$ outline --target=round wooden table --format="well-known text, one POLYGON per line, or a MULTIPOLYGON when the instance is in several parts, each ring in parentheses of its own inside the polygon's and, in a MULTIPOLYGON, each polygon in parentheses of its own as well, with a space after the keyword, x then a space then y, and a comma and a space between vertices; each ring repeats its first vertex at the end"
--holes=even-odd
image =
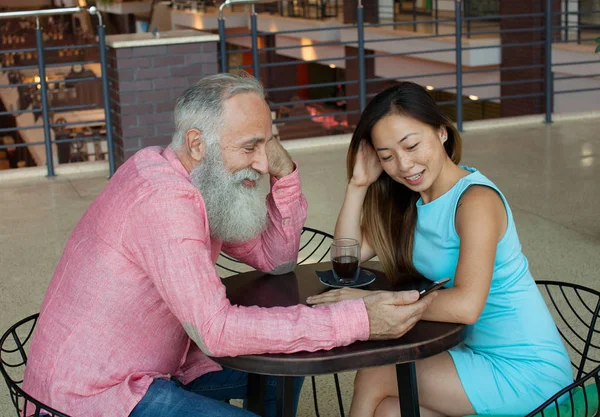
MULTIPOLYGON (((290 354, 269 354, 211 358, 222 366, 255 374, 280 376, 278 409, 281 416, 292 416, 292 377, 337 373, 371 367, 396 364, 402 417, 419 417, 419 411, 416 376, 414 361, 441 353, 460 343, 464 337, 464 325, 422 321, 401 338, 392 340, 356 342, 348 346, 335 348, 327 351, 301 352, 290 354)), ((329 289, 319 281, 315 271, 331 269, 331 263, 300 265, 291 273, 276 276, 257 271, 246 272, 223 280, 227 295, 232 304, 264 307, 287 306, 305 304, 308 296, 321 293, 329 289)), ((377 269, 378 263, 369 262, 361 267, 375 273, 377 278, 373 283, 362 288, 372 290, 398 290, 403 288, 392 286, 383 273, 377 269)), ((259 408, 261 402, 249 397, 249 404, 256 404, 259 408)), ((256 392, 250 392, 249 396, 261 395, 256 392)), ((412 288, 420 286, 417 282, 412 288)))

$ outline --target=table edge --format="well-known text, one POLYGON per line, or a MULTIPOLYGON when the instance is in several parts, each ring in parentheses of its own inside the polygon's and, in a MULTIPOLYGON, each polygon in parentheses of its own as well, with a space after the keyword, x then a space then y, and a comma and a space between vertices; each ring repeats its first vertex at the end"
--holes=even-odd
MULTIPOLYGON (((448 350, 457 345, 463 340, 463 335, 466 329, 466 325, 457 325, 455 328, 437 338, 432 340, 432 342, 443 340, 439 344, 424 345, 414 344, 415 349, 406 349, 400 352, 394 352, 394 346, 377 349, 368 349, 359 353, 348 353, 332 356, 325 356, 321 358, 314 358, 295 357, 291 355, 287 358, 275 357, 267 354, 261 355, 245 355, 234 357, 211 357, 212 360, 225 367, 247 372, 266 375, 289 376, 300 376, 319 375, 351 371, 365 368, 404 363, 411 362, 433 356, 448 350)), ((404 345, 403 348, 410 348, 412 345, 404 345)))

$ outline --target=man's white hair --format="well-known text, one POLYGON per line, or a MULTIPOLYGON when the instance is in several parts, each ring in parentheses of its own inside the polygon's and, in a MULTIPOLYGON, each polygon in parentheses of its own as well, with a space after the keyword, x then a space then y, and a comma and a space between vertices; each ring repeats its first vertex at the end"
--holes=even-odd
POLYGON ((264 98, 264 89, 258 80, 246 73, 239 74, 225 73, 221 73, 205 77, 186 90, 177 100, 174 112, 175 132, 172 139, 172 147, 179 150, 184 144, 186 132, 193 128, 200 130, 207 144, 214 145, 219 137, 219 130, 222 120, 224 101, 240 93, 255 93, 264 98))

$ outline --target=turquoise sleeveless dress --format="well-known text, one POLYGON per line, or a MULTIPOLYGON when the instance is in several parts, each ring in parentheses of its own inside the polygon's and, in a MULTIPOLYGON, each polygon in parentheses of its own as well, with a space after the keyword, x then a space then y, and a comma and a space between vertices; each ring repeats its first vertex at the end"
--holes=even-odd
POLYGON ((522 252, 511 211, 505 198, 494 184, 474 168, 462 167, 471 173, 460 179, 447 193, 425 205, 420 198, 417 203, 418 216, 414 239, 413 260, 415 268, 427 278, 433 281, 447 277, 452 279, 445 287, 453 286, 458 261, 460 240, 455 228, 455 214, 460 197, 471 185, 482 185, 494 189, 503 200, 508 218, 508 225, 504 236, 498 244, 490 290, 483 312, 475 324, 467 326, 465 342, 449 351, 464 389, 478 415, 524 415, 534 409, 562 388, 574 381, 570 360, 554 322, 528 268, 528 261, 522 252))

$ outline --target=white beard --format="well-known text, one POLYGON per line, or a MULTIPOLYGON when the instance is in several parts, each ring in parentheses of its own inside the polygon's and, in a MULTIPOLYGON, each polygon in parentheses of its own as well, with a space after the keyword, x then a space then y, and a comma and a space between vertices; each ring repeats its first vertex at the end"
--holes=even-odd
POLYGON ((258 183, 262 176, 259 172, 251 168, 247 168, 233 172, 228 171, 221 156, 219 145, 208 146, 204 160, 190 172, 191 183, 200 191, 205 203, 211 236, 220 240, 228 242, 245 242, 258 235, 265 230, 267 219, 266 197, 261 191, 258 183), (255 187, 248 187, 242 182, 245 178, 256 182, 255 187))

